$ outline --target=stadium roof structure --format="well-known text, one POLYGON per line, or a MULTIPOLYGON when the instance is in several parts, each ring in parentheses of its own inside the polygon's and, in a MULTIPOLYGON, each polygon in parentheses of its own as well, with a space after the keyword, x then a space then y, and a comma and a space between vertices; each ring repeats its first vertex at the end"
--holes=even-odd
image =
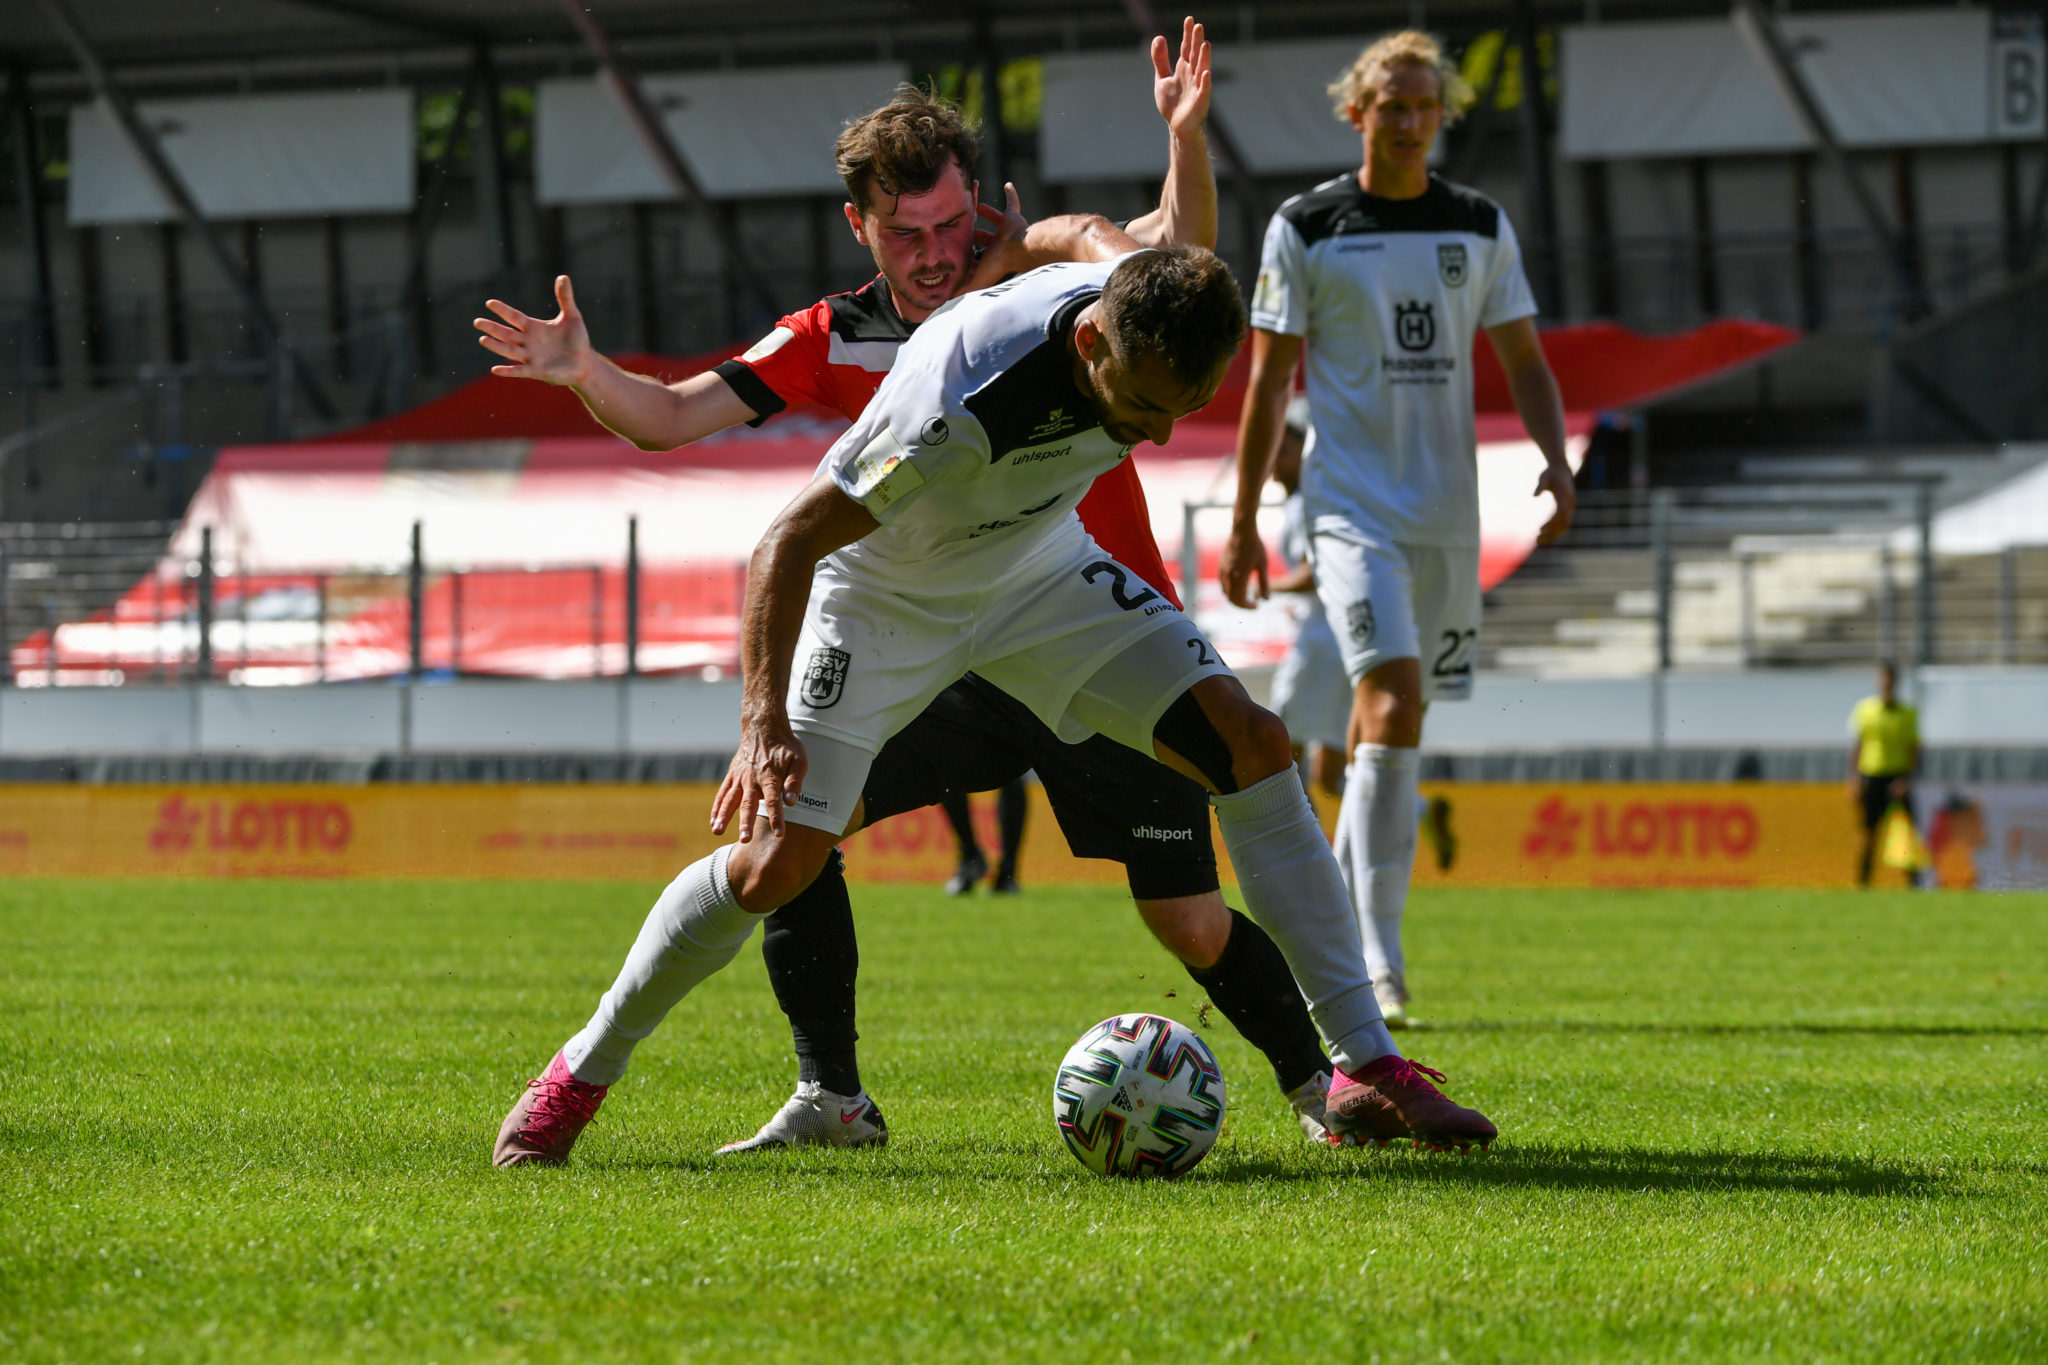
MULTIPOLYGON (((588 65, 588 58, 560 0, 210 0, 205 5, 152 3, 148 0, 67 0, 81 27, 105 60, 147 87, 153 72, 177 80, 263 82, 266 63, 304 73, 395 60, 426 65, 458 61, 481 43, 511 72, 526 66, 556 72, 588 65)), ((1160 0, 774 0, 763 6, 736 6, 721 0, 590 0, 589 11, 634 60, 660 66, 845 60, 847 53, 922 47, 960 51, 985 32, 1022 47, 1110 47, 1136 39, 1142 14, 1167 25, 1182 11, 1160 0)), ((1312 37, 1410 23, 1418 9, 1410 0, 1266 0, 1223 7, 1210 17, 1218 37, 1238 39, 1249 22, 1260 38, 1312 37)), ((67 85, 77 69, 73 54, 38 2, 15 4, 0 44, 0 63, 27 69, 40 85, 67 85)), ((1584 22, 1585 0, 1430 0, 1423 15, 1432 28, 1466 33, 1510 23, 1525 6, 1537 23, 1584 22)), ((1726 14, 1727 6, 1714 0, 1603 0, 1598 12, 1607 21, 1726 14)), ((1801 10, 1890 8, 1888 0, 1802 0, 1801 10)))

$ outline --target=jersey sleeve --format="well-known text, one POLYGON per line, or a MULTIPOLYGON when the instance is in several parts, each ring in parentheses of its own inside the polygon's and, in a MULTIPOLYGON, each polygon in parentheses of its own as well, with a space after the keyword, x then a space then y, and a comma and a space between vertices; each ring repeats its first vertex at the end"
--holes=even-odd
POLYGON ((822 466, 844 493, 863 504, 879 523, 887 526, 928 487, 971 476, 989 463, 989 439, 978 419, 950 394, 942 374, 932 369, 900 367, 892 371, 859 421, 834 443, 822 466))
POLYGON ((1270 220, 1262 248, 1260 268, 1251 308, 1250 325, 1263 331, 1301 337, 1307 334, 1309 291, 1305 245, 1297 228, 1280 213, 1270 220))
POLYGON ((1480 320, 1481 328, 1489 328, 1535 315, 1539 310, 1523 269, 1518 238, 1504 211, 1498 218, 1498 234, 1493 253, 1491 278, 1480 320))
POLYGON ((756 427, 794 403, 834 406, 829 384, 829 309, 823 302, 804 312, 784 317, 777 327, 739 357, 722 362, 714 370, 757 415, 746 424, 756 427))

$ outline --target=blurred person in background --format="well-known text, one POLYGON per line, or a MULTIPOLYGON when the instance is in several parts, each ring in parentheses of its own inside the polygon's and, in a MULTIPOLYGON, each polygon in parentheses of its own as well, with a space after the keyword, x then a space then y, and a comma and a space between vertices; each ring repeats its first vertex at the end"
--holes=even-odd
POLYGON ((1252 309, 1251 373, 1239 434, 1239 488, 1219 576, 1227 598, 1242 607, 1267 591, 1267 560, 1256 522, 1261 490, 1273 467, 1294 370, 1304 356, 1312 423, 1301 474, 1317 588, 1355 691, 1346 744, 1353 754, 1337 821, 1345 869, 1381 1008, 1390 1020, 1405 1014, 1408 993, 1400 933, 1418 833, 1419 748, 1425 707, 1431 699, 1468 697, 1481 612, 1476 435, 1471 358, 1477 331, 1486 330, 1525 428, 1547 461, 1534 492, 1556 501, 1539 541, 1550 544, 1567 530, 1577 501, 1566 453, 1563 403, 1534 328, 1536 301, 1522 269, 1516 233, 1497 203, 1431 175, 1427 160, 1444 121, 1471 103, 1472 93, 1429 35, 1407 30, 1377 40, 1330 87, 1338 115, 1362 135, 1362 166, 1284 203, 1268 227, 1252 309))
MULTIPOLYGON (((1000 843, 994 873, 988 887, 993 894, 1016 894, 1020 889, 1016 872, 1028 805, 1024 776, 1020 775, 997 789, 996 810, 1000 843)), ((944 888, 949 896, 967 895, 990 872, 990 866, 977 841, 967 792, 958 789, 949 791, 941 806, 955 835, 959 853, 958 867, 944 888)))
MULTIPOLYGON (((1887 661, 1877 669, 1878 693, 1861 701, 1853 708, 1848 723, 1853 738, 1847 781, 1848 794, 1859 810, 1862 833, 1858 865, 1858 884, 1870 886, 1879 830, 1893 805, 1900 805, 1911 816, 1911 784, 1920 756, 1917 710, 1897 699, 1897 666, 1887 661)), ((1905 872, 1907 885, 1914 885, 1914 872, 1905 872)))

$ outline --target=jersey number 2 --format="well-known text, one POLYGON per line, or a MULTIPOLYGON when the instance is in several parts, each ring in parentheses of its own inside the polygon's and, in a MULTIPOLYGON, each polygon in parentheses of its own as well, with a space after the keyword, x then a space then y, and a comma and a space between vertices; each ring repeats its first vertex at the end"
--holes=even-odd
POLYGON ((1148 588, 1135 596, 1129 595, 1127 570, 1113 562, 1105 560, 1092 563, 1083 570, 1081 575, 1086 582, 1092 584, 1102 575, 1110 575, 1112 582, 1110 593, 1119 607, 1127 611, 1137 609, 1157 599, 1157 592, 1148 588))
POLYGON ((1471 654, 1477 633, 1476 629, 1463 631, 1447 630, 1442 633, 1443 647, 1433 664, 1432 674, 1439 678, 1460 676, 1470 673, 1472 668, 1471 654))

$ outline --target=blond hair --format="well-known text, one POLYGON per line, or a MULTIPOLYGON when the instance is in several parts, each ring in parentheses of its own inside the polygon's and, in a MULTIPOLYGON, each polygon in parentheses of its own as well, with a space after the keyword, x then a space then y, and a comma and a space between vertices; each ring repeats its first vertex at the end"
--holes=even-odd
POLYGON ((1369 110, 1377 96, 1378 87, 1387 72, 1397 66, 1410 65, 1427 67, 1437 74, 1447 125, 1476 103, 1476 95, 1455 64, 1445 57, 1438 40, 1418 30, 1405 30, 1383 36, 1367 46, 1346 71, 1327 87, 1337 118, 1349 122, 1351 109, 1369 110))

